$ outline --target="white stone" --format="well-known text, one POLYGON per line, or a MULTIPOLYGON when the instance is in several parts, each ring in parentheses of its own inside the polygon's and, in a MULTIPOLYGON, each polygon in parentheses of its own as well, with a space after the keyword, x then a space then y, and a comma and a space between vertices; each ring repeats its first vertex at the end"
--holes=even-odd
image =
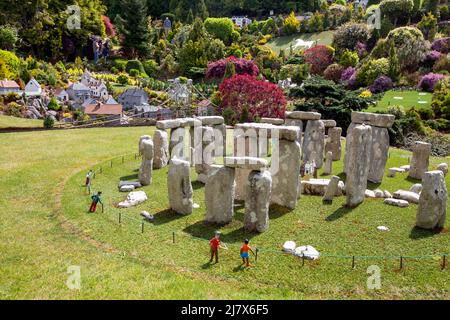
POLYGON ((421 194, 423 188, 422 184, 414 184, 410 189, 410 191, 415 193, 419 195, 420 195, 420 192, 421 194))
POLYGON ((296 248, 296 243, 293 241, 286 241, 283 245, 283 252, 290 253, 294 253, 296 248))
POLYGON ((389 228, 385 226, 379 226, 378 225, 377 230, 385 232, 389 231, 389 228))
POLYGON ((393 196, 388 190, 384 190, 384 198, 393 198, 393 196))
POLYGON ((404 165, 399 167, 401 168, 399 169, 403 169, 405 173, 406 172, 409 172, 410 170, 410 165, 404 165))
POLYGON ((425 229, 444 228, 445 224, 448 196, 444 175, 442 171, 437 170, 424 173, 422 181, 423 187, 420 197, 419 205, 417 210, 416 221, 416 226, 425 229))
POLYGON ((374 194, 376 198, 385 198, 385 194, 382 190, 378 189, 376 189, 375 191, 374 189, 374 194))
POLYGON ((394 178, 395 177, 397 173, 404 173, 405 171, 406 170, 399 168, 395 168, 396 167, 392 168, 389 168, 388 171, 388 177, 394 178))
POLYGON ((440 170, 441 171, 445 174, 443 175, 446 176, 449 170, 449 167, 447 163, 442 163, 437 166, 436 170, 440 170))
MULTIPOLYGON (((313 195, 324 196, 326 192, 328 186, 330 182, 330 179, 311 179, 307 180, 301 181, 301 188, 302 194, 313 195)), ((338 188, 336 190, 336 194, 333 196, 342 196, 344 193, 345 186, 343 182, 341 180, 338 184, 338 188)))
POLYGON ((388 198, 384 200, 384 203, 388 205, 400 207, 404 208, 409 206, 409 202, 404 200, 389 198, 388 198))
POLYGON ((150 214, 150 213, 146 211, 142 211, 140 214, 144 219, 150 222, 154 221, 154 216, 150 214))
POLYGON ((123 186, 122 186, 119 188, 120 192, 127 192, 127 193, 135 190, 135 186, 133 185, 125 185, 123 186))
POLYGON ((409 201, 407 202, 418 204, 419 202, 419 195, 416 193, 409 191, 401 190, 397 190, 399 191, 394 192, 393 196, 394 198, 409 201))
POLYGON ((365 197, 368 198, 376 198, 375 192, 371 190, 366 190, 365 193, 365 197))
POLYGON ((142 140, 142 160, 141 165, 139 169, 138 176, 139 182, 144 186, 149 186, 152 182, 153 159, 154 157, 154 145, 152 139, 142 140))
POLYGON ((309 245, 305 246, 301 246, 295 249, 294 255, 298 257, 303 258, 310 260, 316 260, 319 258, 320 254, 315 248, 309 245))
POLYGON ((129 193, 125 201, 119 203, 118 206, 120 208, 128 208, 139 205, 147 200, 148 200, 146 193, 143 191, 135 191, 129 193))

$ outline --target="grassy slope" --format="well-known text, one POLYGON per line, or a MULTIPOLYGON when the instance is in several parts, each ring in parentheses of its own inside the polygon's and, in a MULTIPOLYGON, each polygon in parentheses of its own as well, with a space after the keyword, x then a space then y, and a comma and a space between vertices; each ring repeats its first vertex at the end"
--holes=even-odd
MULTIPOLYGON (((323 253, 356 254, 416 254, 446 252, 450 250, 449 236, 444 234, 431 236, 427 232, 416 239, 411 238, 411 228, 414 223, 415 205, 409 209, 399 209, 385 206, 378 201, 368 201, 361 207, 351 212, 341 210, 342 198, 329 207, 322 206, 319 197, 303 197, 295 211, 288 213, 273 207, 270 231, 263 235, 247 235, 242 229, 243 208, 238 210, 235 222, 223 229, 225 241, 230 244, 230 251, 224 252, 221 264, 210 268, 206 265, 207 242, 194 240, 189 235, 207 239, 214 229, 200 224, 204 208, 202 189, 195 184, 195 201, 202 207, 190 217, 179 217, 167 210, 166 170, 155 171, 153 185, 145 189, 149 195, 149 201, 141 207, 126 211, 126 215, 137 219, 140 210, 145 209, 156 214, 157 222, 154 226, 147 225, 144 235, 139 234, 140 226, 137 221, 127 219, 121 228, 117 223, 117 210, 108 206, 125 195, 117 193, 115 185, 120 177, 135 175, 138 162, 131 157, 122 165, 119 158, 112 169, 103 163, 104 173, 97 176, 95 187, 104 190, 107 207, 105 214, 85 215, 88 199, 80 187, 86 168, 115 156, 135 152, 138 137, 151 131, 145 128, 119 128, 12 134, 3 135, 0 144, 0 188, 5 197, 1 198, 1 218, 0 251, 2 266, 0 277, 0 298, 7 298, 247 298, 337 298, 358 297, 419 298, 444 297, 449 288, 448 270, 443 273, 437 269, 438 261, 426 261, 420 264, 408 260, 406 271, 396 272, 397 261, 358 261, 359 268, 352 271, 349 267, 350 261, 325 258, 302 269, 296 259, 278 254, 279 245, 285 240, 293 239, 302 244, 311 243, 323 253), (251 236, 253 245, 269 249, 261 252, 259 261, 254 270, 243 272, 237 268, 239 261, 237 249, 243 236, 251 236), (366 292, 366 266, 377 262, 383 270, 383 289, 380 293, 366 292), (82 274, 82 290, 74 292, 66 288, 66 268, 71 265, 80 265, 82 274), (379 233, 374 229, 382 223, 391 227, 391 233, 379 233), (59 210, 55 195, 62 196, 63 209, 59 210), (171 244, 171 233, 177 230, 177 244, 171 244), (63 182, 69 179, 64 190, 63 182)), ((412 183, 401 178, 385 180, 384 186, 392 191, 399 186, 408 186, 412 183)), ((400 152, 390 158, 391 165, 407 162, 407 153, 400 152)), ((340 172, 341 166, 336 164, 335 171, 340 172)), ((440 160, 433 160, 434 166, 440 160)))
POLYGON ((268 46, 277 53, 279 53, 281 49, 285 49, 287 54, 289 52, 290 44, 294 45, 296 39, 301 39, 305 41, 318 41, 318 44, 329 45, 331 44, 334 31, 324 31, 324 32, 296 35, 278 37, 274 39, 267 43, 268 46))
POLYGON ((15 117, 0 115, 0 128, 24 128, 37 127, 41 128, 43 125, 43 121, 41 120, 27 119, 15 117))
POLYGON ((417 91, 389 91, 384 94, 383 98, 379 101, 377 105, 369 108, 366 112, 385 111, 391 106, 402 106, 405 110, 405 111, 414 107, 417 109, 423 109, 430 108, 431 103, 432 99, 432 94, 428 93, 421 93, 417 91), (395 97, 403 97, 402 100, 395 99, 395 97), (426 101, 426 104, 419 103, 419 101, 426 101))

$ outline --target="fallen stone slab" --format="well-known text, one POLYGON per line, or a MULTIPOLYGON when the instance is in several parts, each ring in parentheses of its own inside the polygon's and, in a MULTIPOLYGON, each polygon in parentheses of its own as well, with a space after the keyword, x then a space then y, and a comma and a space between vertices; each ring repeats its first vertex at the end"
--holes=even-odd
MULTIPOLYGON (((330 179, 312 179, 305 181, 301 181, 301 188, 302 194, 311 195, 324 196, 330 182, 330 179)), ((339 180, 338 187, 337 189, 336 187, 336 192, 334 196, 338 197, 339 196, 343 196, 344 194, 345 186, 344 182, 340 181, 339 180)))
POLYGON ((148 199, 146 193, 143 191, 135 191, 129 193, 125 201, 119 203, 118 206, 120 208, 128 208, 139 205, 140 204, 144 202, 148 199))
POLYGON ((405 171, 404 169, 398 168, 389 168, 388 171, 388 177, 392 177, 391 178, 395 177, 397 173, 404 173, 405 171))
POLYGON ((161 130, 174 129, 180 127, 181 123, 179 119, 176 119, 172 120, 162 120, 157 122, 156 124, 156 128, 161 130))
POLYGON ((135 186, 131 185, 123 185, 125 186, 121 186, 119 189, 120 192, 127 192, 127 193, 131 192, 135 190, 135 186))
POLYGON ((351 117, 352 124, 353 123, 360 124, 364 124, 371 125, 377 127, 389 128, 393 126, 395 120, 395 116, 393 115, 383 114, 379 114, 364 112, 352 112, 351 117))
POLYGON ((325 128, 333 128, 337 126, 337 124, 335 120, 322 120, 322 121, 324 124, 325 128))
POLYGON ((410 165, 404 165, 399 167, 401 168, 399 169, 403 169, 405 172, 409 172, 410 170, 410 165))
POLYGON ((261 123, 265 123, 280 126, 278 125, 282 125, 286 122, 282 119, 278 118, 268 118, 263 117, 260 121, 261 123))
POLYGON ((145 220, 149 222, 153 222, 155 218, 154 217, 154 216, 150 214, 150 213, 146 211, 142 211, 140 214, 145 220))
POLYGON ((296 243, 293 241, 286 241, 283 245, 283 252, 290 253, 294 253, 294 252, 296 248, 296 243))
POLYGON ((249 157, 225 157, 224 160, 224 164, 226 167, 233 168, 247 169, 249 170, 260 171, 264 170, 268 167, 268 163, 267 160, 261 158, 249 157))
POLYGON ((320 254, 313 246, 308 245, 306 246, 301 246, 295 249, 294 254, 295 256, 306 259, 311 260, 316 260, 319 258, 320 254))
POLYGON ((321 114, 319 113, 313 112, 295 111, 294 111, 288 114, 287 113, 287 118, 291 119, 306 120, 306 121, 313 120, 320 120, 321 118, 321 114))
POLYGON ((203 116, 197 118, 200 122, 201 120, 202 125, 207 126, 219 125, 224 124, 224 118, 220 116, 203 116))
POLYGON ((409 202, 405 200, 389 198, 388 198, 384 200, 384 204, 404 208, 409 206, 409 202))
POLYGON ((376 198, 385 198, 385 194, 382 190, 378 189, 377 189, 373 191, 376 198))
POLYGON ((414 184, 410 189, 409 191, 413 192, 419 195, 420 195, 421 191, 422 193, 423 188, 422 184, 414 184))
POLYGON ((393 198, 393 196, 388 190, 384 190, 384 198, 393 198))
POLYGON ((394 198, 409 201, 407 202, 418 204, 419 202, 419 195, 416 193, 409 191, 401 190, 397 190, 399 191, 394 192, 393 196, 394 198))
POLYGON ((132 181, 120 181, 118 187, 119 189, 124 186, 134 186, 135 188, 135 189, 143 187, 142 186, 140 182, 132 181))
POLYGON ((372 199, 376 198, 375 192, 371 190, 366 190, 365 193, 365 197, 368 198, 374 198, 372 199))

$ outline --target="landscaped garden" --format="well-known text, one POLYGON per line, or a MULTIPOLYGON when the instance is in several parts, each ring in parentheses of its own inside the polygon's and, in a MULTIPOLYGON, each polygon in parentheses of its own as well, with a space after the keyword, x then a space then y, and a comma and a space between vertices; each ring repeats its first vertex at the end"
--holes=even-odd
POLYGON ((425 92, 421 92, 413 90, 407 90, 403 91, 395 90, 385 92, 382 98, 377 102, 375 106, 372 106, 367 109, 368 112, 387 112, 390 107, 397 106, 402 107, 406 111, 412 108, 419 109, 431 110, 432 94, 425 92))

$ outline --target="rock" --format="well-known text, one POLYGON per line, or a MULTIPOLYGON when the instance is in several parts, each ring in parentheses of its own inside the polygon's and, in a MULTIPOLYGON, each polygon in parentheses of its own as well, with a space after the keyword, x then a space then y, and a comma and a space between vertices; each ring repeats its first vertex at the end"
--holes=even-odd
POLYGON ((351 208, 357 206, 363 202, 365 197, 365 191, 367 188, 367 182, 370 163, 370 155, 372 136, 372 130, 371 126, 359 125, 352 130, 352 146, 349 152, 349 161, 346 184, 346 194, 347 198, 346 205, 351 208))
POLYGON ((135 188, 135 189, 143 187, 142 186, 140 182, 126 181, 120 181, 118 187, 119 189, 124 186, 134 186, 135 188))
POLYGON ((410 170, 410 165, 404 165, 399 168, 404 170, 404 172, 409 172, 410 170))
POLYGON ((267 160, 261 158, 249 157, 225 157, 224 160, 224 164, 226 167, 233 168, 238 168, 252 170, 257 170, 261 171, 266 169, 268 167, 268 163, 267 160))
POLYGON ((290 253, 294 253, 296 248, 296 243, 293 241, 286 241, 283 245, 283 252, 290 253))
POLYGON ((276 127, 276 129, 272 130, 270 137, 274 137, 275 133, 276 134, 278 135, 276 137, 280 140, 285 140, 293 142, 297 141, 297 142, 301 140, 301 129, 297 126, 283 126, 279 127, 276 127))
POLYGON ((267 230, 269 226, 269 211, 270 199, 272 184, 272 179, 269 171, 265 171, 261 172, 257 171, 252 171, 248 178, 248 183, 246 187, 245 210, 244 226, 245 230, 252 232, 255 231, 261 233, 267 230))
POLYGON ((389 128, 393 125, 395 120, 395 116, 394 115, 384 114, 379 114, 363 112, 352 112, 351 117, 351 119, 352 123, 359 124, 364 124, 374 126, 376 127, 389 128))
POLYGON ((180 127, 171 130, 169 149, 170 159, 174 159, 175 158, 180 159, 184 159, 184 142, 186 129, 184 127, 180 127))
POLYGON ((208 176, 205 188, 205 199, 206 211, 205 222, 217 224, 226 224, 231 222, 234 214, 234 194, 235 186, 234 182, 235 178, 235 170, 232 168, 226 167, 222 167, 212 171, 208 176))
POLYGON ((445 224, 448 194, 446 186, 443 171, 431 171, 424 174, 422 179, 423 189, 421 193, 416 218, 416 226, 425 229, 444 228, 445 224))
POLYGON ((405 171, 406 170, 399 168, 395 168, 396 167, 392 168, 389 168, 388 173, 388 177, 394 178, 396 175, 396 173, 404 173, 405 171))
POLYGON ((235 127, 235 137, 243 136, 247 137, 252 138, 256 141, 263 138, 259 138, 262 136, 267 139, 274 138, 292 141, 298 141, 301 137, 301 129, 297 126, 277 126, 269 124, 263 123, 244 123, 242 124, 237 124, 235 127))
POLYGON ((125 201, 119 203, 118 206, 120 208, 128 208, 139 205, 140 204, 144 202, 148 199, 146 193, 143 191, 135 191, 129 193, 125 201))
POLYGON ((271 203, 293 209, 296 207, 297 201, 300 195, 300 174, 301 152, 301 147, 299 143, 295 141, 280 140, 278 143, 278 148, 273 149, 272 156, 272 164, 270 170, 272 177, 272 184, 271 203))
POLYGON ((420 192, 421 194, 423 188, 422 185, 423 184, 414 184, 410 189, 410 191, 415 193, 419 195, 420 195, 420 192))
POLYGON ((142 211, 140 214, 143 218, 149 222, 153 222, 155 218, 153 218, 155 217, 146 211, 142 211))
POLYGON ((196 118, 201 121, 203 126, 211 126, 224 124, 224 118, 220 116, 204 116, 196 118))
POLYGON ((324 124, 325 128, 332 128, 337 126, 337 124, 335 120, 322 120, 322 121, 324 124))
POLYGON ((325 128, 323 122, 320 120, 310 120, 307 124, 304 136, 302 151, 303 162, 314 161, 318 169, 323 167, 323 163, 324 146, 325 132, 325 128))
POLYGON ((142 144, 144 140, 151 140, 151 137, 148 135, 144 135, 140 137, 139 144, 138 154, 141 155, 142 155, 143 150, 143 146, 142 144))
POLYGON ((431 152, 431 144, 417 141, 413 148, 413 153, 411 161, 409 175, 410 178, 421 180, 424 173, 428 171, 429 165, 429 159, 431 152))
POLYGON ((444 174, 444 176, 446 176, 449 170, 449 167, 447 163, 442 163, 437 166, 436 170, 442 171, 444 174))
POLYGON ((286 116, 290 119, 303 120, 319 120, 321 119, 321 115, 320 113, 312 112, 294 111, 290 113, 286 116))
POLYGON ((224 124, 219 124, 221 125, 216 125, 213 127, 214 133, 214 145, 215 143, 214 156, 217 157, 224 157, 226 154, 226 140, 227 132, 226 125, 224 124))
POLYGON ((389 228, 385 226, 379 226, 378 225, 377 230, 385 232, 389 231, 389 228))
MULTIPOLYGON (((215 149, 214 140, 214 132, 213 128, 209 127, 201 127, 201 133, 200 135, 202 138, 201 146, 197 146, 195 152, 195 169, 198 175, 198 180, 204 183, 207 183, 203 179, 207 176, 208 168, 214 164, 214 147, 215 149)), ((195 130, 198 131, 197 127, 195 130)))
POLYGON ((388 190, 384 190, 384 198, 393 198, 393 196, 388 190))
MULTIPOLYGON (((329 179, 312 179, 305 181, 301 181, 301 190, 303 194, 311 195, 324 196, 325 194, 330 181, 329 179)), ((335 197, 344 195, 345 184, 341 181, 338 184, 338 189, 337 187, 336 192, 334 195, 335 197)))
POLYGON ((326 157, 323 174, 325 175, 329 175, 332 174, 333 155, 331 151, 330 151, 326 153, 326 157))
POLYGON ((303 130, 303 122, 302 120, 290 119, 286 119, 285 122, 285 126, 298 127, 299 129, 299 139, 297 140, 300 144, 301 142, 301 137, 303 130))
POLYGON ((168 164, 170 156, 169 155, 169 148, 168 135, 166 131, 160 130, 156 130, 153 137, 154 146, 154 150, 153 169, 160 169, 166 167, 168 164))
POLYGON ((342 151, 341 138, 342 132, 342 128, 336 127, 328 129, 328 137, 325 146, 325 152, 330 152, 331 150, 333 157, 333 161, 339 161, 341 158, 342 151))
POLYGON ((127 192, 127 193, 131 192, 135 190, 135 186, 131 185, 124 185, 120 187, 119 190, 121 192, 127 192))
POLYGON ((305 246, 301 246, 295 249, 294 255, 298 257, 310 260, 316 260, 319 258, 320 254, 315 248, 309 245, 305 246))
POLYGON ((146 186, 150 185, 152 182, 153 159, 154 155, 154 147, 152 139, 142 140, 142 160, 140 168, 138 174, 138 178, 141 185, 146 186))
POLYGON ((388 205, 395 206, 403 208, 408 207, 409 205, 408 201, 398 199, 388 198, 384 200, 384 203, 388 205))
POLYGON ((248 183, 248 179, 249 175, 252 171, 253 170, 247 169, 236 168, 235 171, 235 192, 234 199, 240 201, 244 201, 246 196, 246 187, 248 183))
POLYGON ((161 130, 174 129, 179 128, 181 124, 180 120, 179 119, 175 119, 173 120, 162 120, 157 122, 156 124, 156 128, 161 130))
POLYGON ((407 202, 418 204, 419 202, 419 195, 416 193, 409 191, 401 190, 397 190, 399 191, 394 192, 393 196, 394 198, 409 201, 407 202))
POLYGON ((376 198, 385 198, 385 194, 382 190, 378 189, 377 189, 373 191, 376 198))
POLYGON ((283 119, 275 118, 268 118, 263 117, 260 121, 262 123, 266 123, 274 125, 282 125, 284 124, 284 120, 283 119))
POLYGON ((372 145, 370 167, 369 171, 368 180, 373 183, 378 183, 382 182, 389 153, 389 148, 390 142, 388 130, 387 128, 372 127, 372 145))
POLYGON ((371 190, 366 190, 365 193, 365 197, 368 198, 376 198, 375 192, 371 190))
POLYGON ((181 119, 176 119, 180 121, 180 126, 183 127, 191 127, 202 126, 202 122, 199 120, 195 118, 179 118, 181 119))
POLYGON ((325 194, 323 200, 324 203, 332 203, 333 199, 335 196, 335 195, 339 193, 339 186, 340 178, 337 176, 333 176, 330 181, 326 189, 325 194))
POLYGON ((168 189, 168 196, 171 209, 180 214, 185 215, 191 214, 193 209, 193 190, 190 177, 190 167, 189 162, 179 159, 172 159, 170 163, 167 181, 168 189))

